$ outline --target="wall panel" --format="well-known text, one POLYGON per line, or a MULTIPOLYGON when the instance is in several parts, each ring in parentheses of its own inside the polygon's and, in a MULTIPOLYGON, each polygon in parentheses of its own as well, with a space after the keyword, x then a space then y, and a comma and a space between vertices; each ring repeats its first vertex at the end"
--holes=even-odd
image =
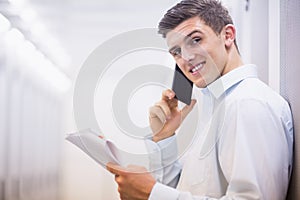
POLYGON ((299 91, 300 79, 299 77, 300 73, 300 58, 299 54, 300 50, 300 6, 300 0, 284 0, 280 1, 281 17, 281 64, 281 82, 280 87, 281 93, 289 102, 292 109, 294 120, 295 145, 294 152, 294 166, 288 199, 293 200, 300 199, 300 122, 300 89, 299 91))

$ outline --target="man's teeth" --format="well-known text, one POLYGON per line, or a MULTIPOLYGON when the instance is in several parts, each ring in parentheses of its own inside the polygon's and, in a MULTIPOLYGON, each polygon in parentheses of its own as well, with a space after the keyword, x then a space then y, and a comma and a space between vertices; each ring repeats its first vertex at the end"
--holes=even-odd
POLYGON ((199 65, 192 69, 192 72, 196 72, 198 70, 202 67, 202 64, 199 65))

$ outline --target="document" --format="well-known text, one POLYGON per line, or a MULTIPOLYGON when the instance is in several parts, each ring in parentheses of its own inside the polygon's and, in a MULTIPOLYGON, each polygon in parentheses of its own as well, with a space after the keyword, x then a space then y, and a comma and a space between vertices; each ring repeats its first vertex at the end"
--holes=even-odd
MULTIPOLYGON (((146 145, 148 152, 144 153, 140 152, 138 148, 136 148, 136 152, 132 152, 125 150, 123 150, 116 146, 116 144, 99 133, 91 129, 86 129, 75 133, 67 134, 66 140, 67 140, 75 145, 79 148, 94 160, 101 165, 106 169, 107 162, 111 162, 117 164, 121 166, 126 167, 129 165, 133 165, 142 166, 146 168, 149 172, 152 168, 150 164, 150 159, 156 158, 156 159, 160 157, 160 153, 159 150, 154 150, 150 148, 146 145)), ((148 144, 149 142, 142 140, 140 142, 148 144)), ((153 144, 152 140, 150 143, 153 144)))
POLYGON ((87 154, 98 163, 102 165, 102 166, 106 168, 106 163, 110 162, 121 165, 120 160, 120 151, 115 145, 112 141, 109 140, 104 138, 101 134, 97 133, 91 129, 87 129, 78 132, 69 134, 65 139, 72 143, 78 147, 84 152, 87 154))

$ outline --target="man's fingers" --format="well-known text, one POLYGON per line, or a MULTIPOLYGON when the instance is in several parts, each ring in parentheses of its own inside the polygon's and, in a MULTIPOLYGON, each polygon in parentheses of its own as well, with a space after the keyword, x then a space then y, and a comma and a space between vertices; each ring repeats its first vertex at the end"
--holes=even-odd
POLYGON ((171 118, 172 112, 170 111, 174 108, 177 108, 178 104, 178 100, 173 97, 175 97, 175 93, 170 89, 163 91, 162 96, 162 100, 156 103, 155 106, 150 107, 149 112, 149 117, 152 118, 158 117, 163 124, 166 120, 167 119, 171 118))
POLYGON ((169 108, 172 109, 177 107, 178 105, 178 101, 175 97, 175 92, 170 89, 163 91, 162 96, 162 101, 165 101, 168 105, 169 108))
POLYGON ((181 111, 182 115, 182 122, 185 118, 190 112, 193 108, 196 103, 196 100, 194 99, 193 98, 190 105, 185 105, 187 106, 183 107, 181 111))
POLYGON ((163 91, 162 96, 162 100, 169 100, 174 98, 175 96, 175 92, 170 89, 163 91))
POLYGON ((176 98, 172 98, 174 99, 168 101, 168 102, 170 109, 173 109, 178 107, 178 100, 176 98))
POLYGON ((158 102, 154 105, 157 106, 162 110, 165 115, 166 118, 170 118, 171 116, 171 111, 169 106, 167 102, 162 100, 158 102))
POLYGON ((127 170, 124 169, 124 168, 117 164, 115 164, 110 162, 108 163, 107 163, 106 167, 108 171, 109 171, 113 174, 118 175, 127 170))
POLYGON ((162 100, 156 103, 155 106, 151 107, 149 110, 149 114, 151 118, 156 117, 158 117, 161 121, 163 123, 167 120, 165 119, 170 119, 172 114, 171 111, 171 110, 173 107, 177 107, 177 103, 178 104, 176 99, 173 99, 168 102, 164 100, 162 100))
POLYGON ((163 124, 166 120, 166 117, 162 109, 158 106, 153 106, 151 107, 150 107, 149 111, 149 115, 150 119, 153 118, 159 118, 159 119, 163 124))
POLYGON ((145 173, 149 173, 147 169, 145 167, 137 165, 129 165, 128 164, 127 169, 134 173, 139 173, 137 174, 145 173))

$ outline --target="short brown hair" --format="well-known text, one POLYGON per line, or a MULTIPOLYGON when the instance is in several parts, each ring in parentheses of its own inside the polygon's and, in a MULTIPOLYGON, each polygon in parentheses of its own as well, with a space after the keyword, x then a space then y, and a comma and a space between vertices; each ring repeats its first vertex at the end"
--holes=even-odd
POLYGON ((175 28, 181 23, 186 20, 193 17, 198 16, 204 21, 206 25, 210 26, 215 33, 218 34, 222 31, 223 27, 228 24, 233 24, 232 18, 229 14, 228 10, 222 6, 221 2, 216 0, 184 0, 179 3, 167 11, 167 12, 161 20, 158 27, 159 29, 159 33, 165 37, 168 32, 175 28))

